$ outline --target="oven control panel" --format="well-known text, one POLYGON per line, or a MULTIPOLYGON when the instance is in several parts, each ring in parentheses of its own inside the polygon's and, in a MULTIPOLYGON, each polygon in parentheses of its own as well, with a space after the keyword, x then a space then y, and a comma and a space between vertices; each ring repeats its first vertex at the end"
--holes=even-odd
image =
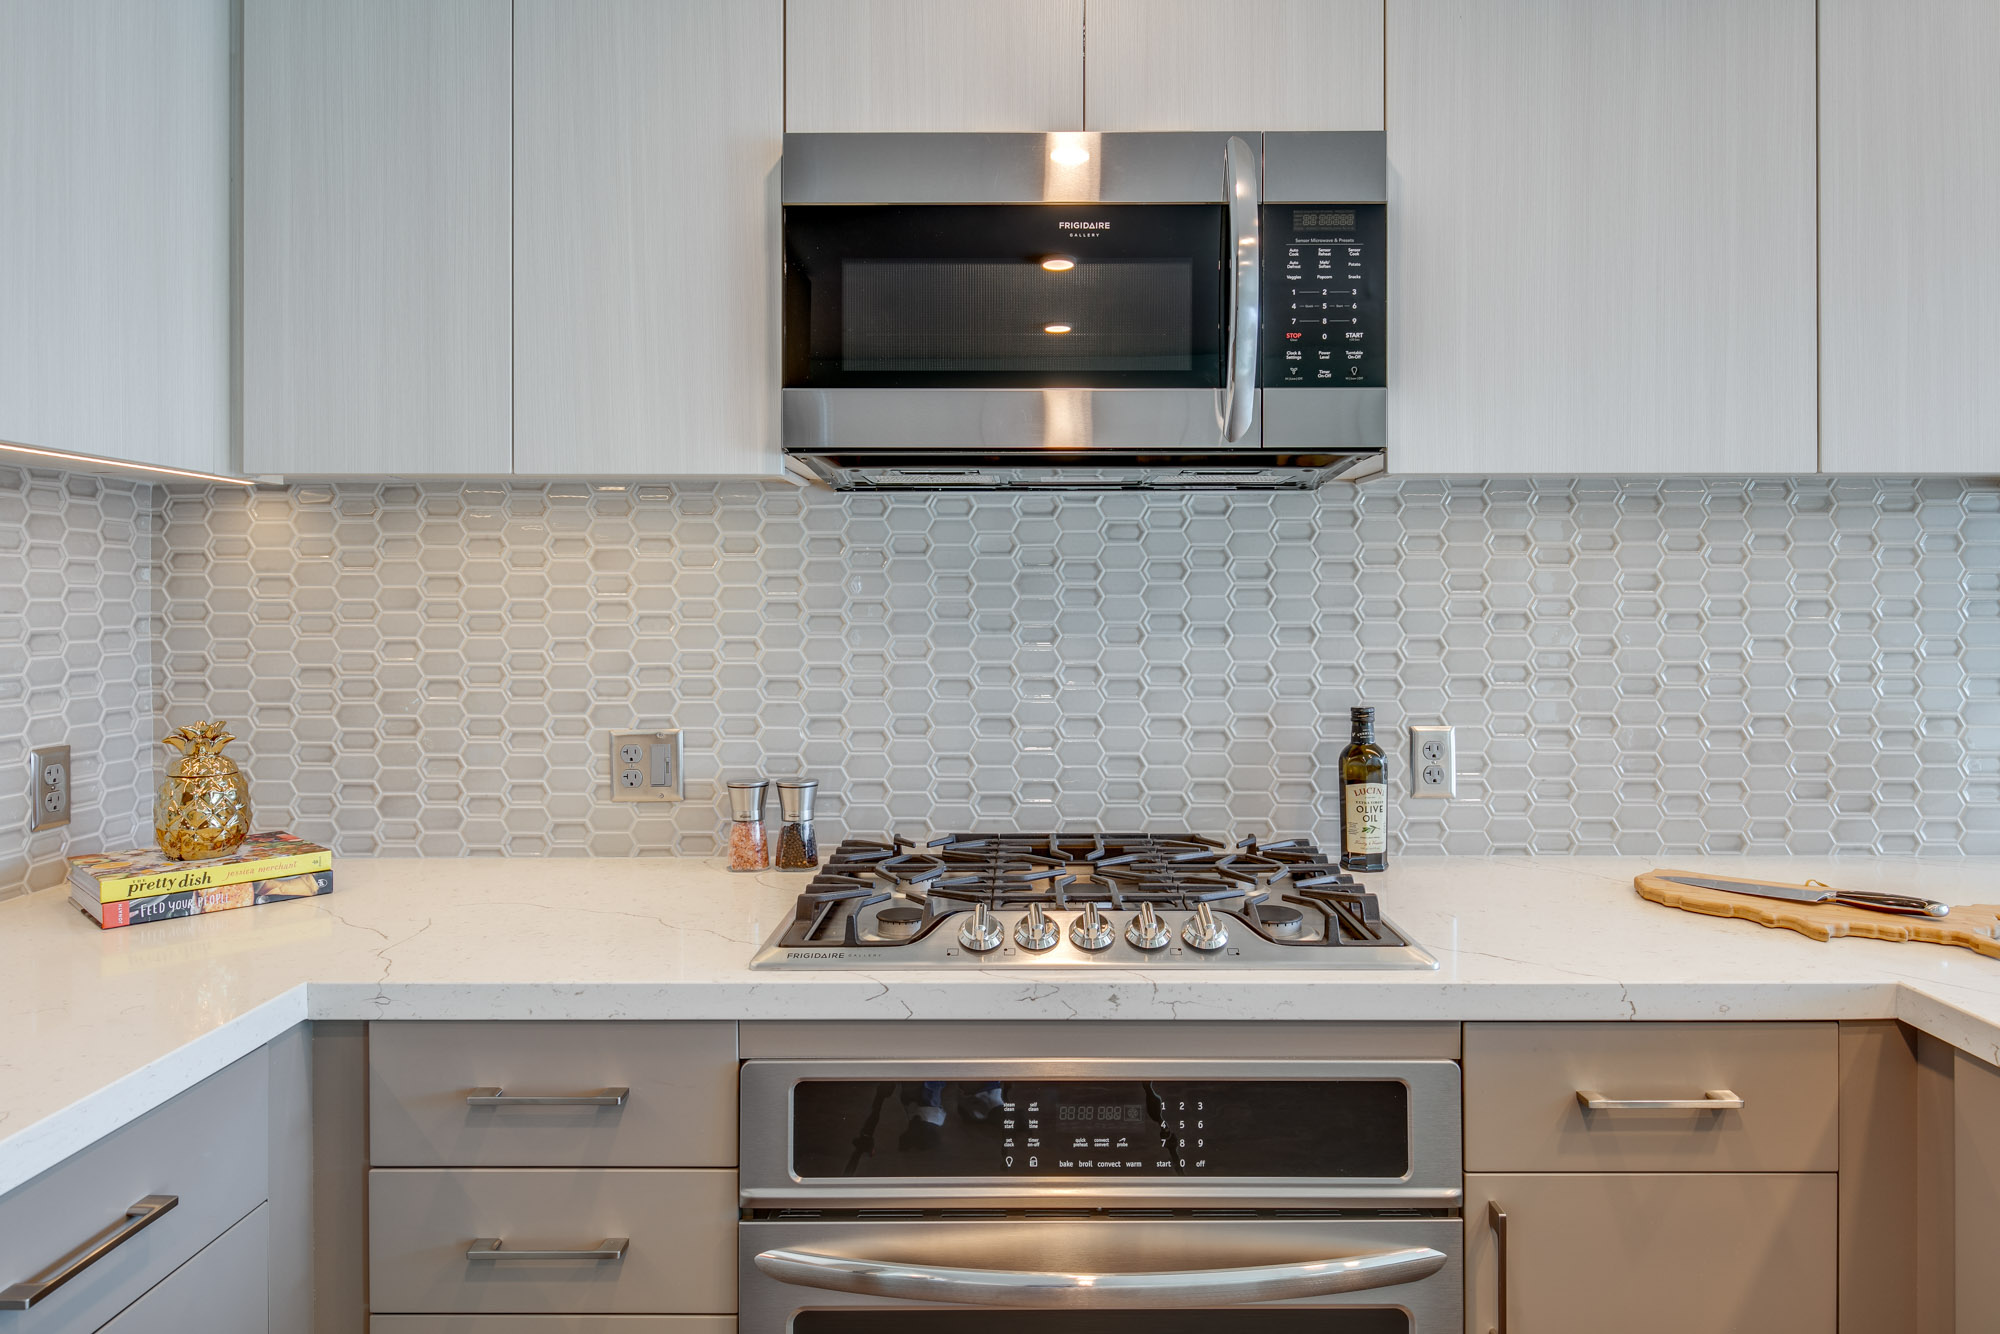
POLYGON ((949 1080, 804 1080, 793 1086, 791 1161, 802 1178, 865 1177, 987 1179, 1015 1177, 1271 1177, 1331 1180, 1401 1178, 1411 1159, 1409 1086, 1395 1078, 1324 1080, 1161 1079, 1108 1080, 992 1077, 949 1080))
POLYGON ((1260 212, 1264 254, 1261 281, 1262 324, 1259 383, 1264 387, 1383 387, 1386 383, 1385 313, 1386 205, 1376 204, 1266 204, 1260 212))

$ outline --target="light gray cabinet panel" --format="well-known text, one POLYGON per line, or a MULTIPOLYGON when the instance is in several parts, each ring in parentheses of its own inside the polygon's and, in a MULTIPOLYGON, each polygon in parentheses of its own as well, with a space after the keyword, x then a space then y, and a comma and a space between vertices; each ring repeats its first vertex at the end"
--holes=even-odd
POLYGON ((1383 129, 1383 6, 1381 0, 1086 0, 1085 128, 1096 131, 1371 130, 1383 129))
POLYGON ((1390 469, 1407 474, 1800 473, 1817 467, 1815 346, 1814 11, 1812 0, 1388 0, 1386 44, 1390 181, 1390 469))
POLYGON ((776 175, 783 127, 783 0, 518 0, 515 6, 515 107, 514 469, 521 474, 772 475, 782 471, 776 443, 779 239, 776 175))
MULTIPOLYGON (((274 1328, 266 1302, 271 1207, 260 1206, 99 1330, 98 1334, 265 1334, 274 1328)), ((289 1324, 281 1327, 288 1334, 304 1326, 289 1324)))
POLYGON ((0 440, 203 471, 228 470, 230 417, 230 6, 227 0, 0 0, 0 440))
POLYGON ((511 6, 491 0, 246 0, 244 11, 243 252, 243 455, 247 471, 310 474, 506 474, 511 468, 511 6))
POLYGON ((734 1334, 736 1323, 734 1316, 677 1315, 601 1315, 591 1316, 527 1315, 487 1316, 445 1315, 390 1315, 371 1318, 368 1334, 734 1334))
POLYGON ((1993 1130, 2000 1125, 2000 1070, 1962 1050, 1955 1053, 1953 1078, 1954 1114, 1953 1153, 1956 1182, 1954 1216, 1955 1328, 1961 1334, 1992 1330, 1995 1310, 1990 1267, 1996 1247, 2000 1247, 2000 1149, 1993 1130))
POLYGON ((1822 469, 1840 472, 1990 473, 2000 466, 2000 337, 2000 247, 1994 243, 2000 204, 2000 6, 1985 0, 1821 0, 1819 25, 1822 469))
POLYGON ((370 1173, 369 1274, 372 1311, 399 1314, 453 1313, 578 1314, 624 1313, 725 1314, 735 1311, 737 1180, 735 1171, 580 1169, 453 1170, 389 1169, 370 1173), (593 1250, 610 1237, 628 1239, 623 1258, 507 1259, 508 1250, 593 1250), (499 1238, 502 1251, 493 1259, 469 1259, 467 1249, 476 1238, 499 1238))
POLYGON ((1084 0, 786 0, 785 127, 790 132, 1073 131, 1084 128, 1084 0))
MULTIPOLYGON (((262 1048, 0 1198, 0 1288, 31 1279, 125 1220, 127 1210, 147 1195, 172 1195, 179 1203, 28 1310, 0 1314, 4 1334, 59 1334, 95 1330, 266 1200, 268 1177, 269 1090, 267 1053, 262 1048)), ((257 1299, 260 1312, 266 1299, 260 1282, 257 1299)))
POLYGON ((554 1167, 563 1166, 735 1166, 737 1158, 737 1040, 733 1023, 491 1021, 465 1022, 395 1022, 372 1023, 369 1042, 371 1159, 376 1166, 554 1167), (511 1097, 590 1094, 614 1086, 628 1090, 621 1106, 472 1106, 466 1099, 474 1088, 498 1088, 511 1097))

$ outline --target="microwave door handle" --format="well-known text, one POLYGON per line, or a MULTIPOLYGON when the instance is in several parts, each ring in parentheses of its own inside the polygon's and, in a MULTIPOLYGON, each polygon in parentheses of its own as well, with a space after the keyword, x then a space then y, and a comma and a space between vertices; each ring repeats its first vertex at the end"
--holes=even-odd
POLYGON ((1315 1297, 1394 1286, 1430 1277, 1446 1265, 1447 1255, 1431 1247, 1408 1247, 1319 1260, 1217 1269, 1153 1272, 1077 1273, 975 1269, 874 1260, 784 1248, 761 1251, 753 1261, 761 1272, 787 1284, 874 1297, 971 1306, 1053 1309, 1139 1309, 1198 1308, 1315 1297))
POLYGON ((1230 306, 1222 410, 1224 442, 1234 443, 1244 439, 1253 424, 1256 399, 1256 376, 1260 326, 1260 280, 1259 209, 1261 192, 1255 152, 1242 138, 1230 137, 1225 146, 1225 192, 1232 253, 1229 287, 1230 306))

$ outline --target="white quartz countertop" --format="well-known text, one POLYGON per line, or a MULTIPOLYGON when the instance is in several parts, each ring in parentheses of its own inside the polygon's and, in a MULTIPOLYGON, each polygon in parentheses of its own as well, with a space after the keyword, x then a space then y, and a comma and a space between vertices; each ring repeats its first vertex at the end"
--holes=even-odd
POLYGON ((1439 958, 1437 971, 1067 972, 1026 968, 817 973, 749 971, 750 955, 789 913, 799 876, 728 874, 716 860, 341 860, 330 897, 103 932, 53 890, 0 903, 0 1190, 2 1194, 306 1019, 635 1019, 1772 1020, 1898 1018, 1991 1062, 2000 1063, 2000 962, 1959 948, 1853 940, 1818 943, 1794 933, 1662 908, 1638 899, 1631 878, 1654 866, 1920 893, 1952 903, 2000 902, 2000 861, 1742 859, 1410 859, 1365 880, 1381 894, 1386 915, 1439 958))

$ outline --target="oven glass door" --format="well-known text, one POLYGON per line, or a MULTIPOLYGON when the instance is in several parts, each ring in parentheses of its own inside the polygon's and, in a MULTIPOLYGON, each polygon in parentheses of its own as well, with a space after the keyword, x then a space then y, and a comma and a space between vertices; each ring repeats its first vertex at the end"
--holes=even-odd
POLYGON ((904 205, 795 205, 785 208, 784 384, 793 388, 1214 388, 1225 382, 1225 211, 1220 204, 904 205))

